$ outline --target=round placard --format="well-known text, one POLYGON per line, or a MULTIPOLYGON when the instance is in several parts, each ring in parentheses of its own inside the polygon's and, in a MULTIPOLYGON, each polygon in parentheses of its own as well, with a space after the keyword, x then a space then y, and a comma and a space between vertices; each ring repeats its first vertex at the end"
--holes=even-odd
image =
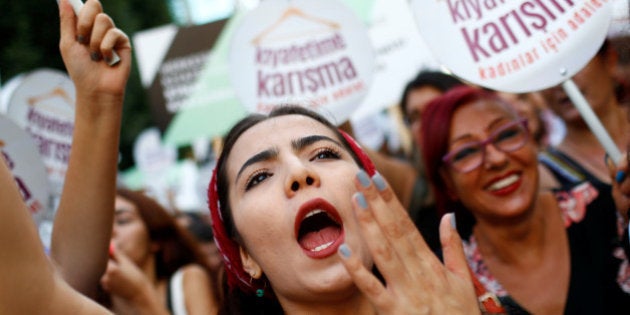
POLYGON ((412 7, 421 33, 437 60, 457 76, 478 85, 497 90, 511 92, 529 92, 554 86, 566 80, 583 68, 596 53, 606 36, 612 15, 612 0, 585 0, 563 1, 519 0, 504 1, 494 0, 480 1, 458 0, 412 0, 412 7))
POLYGON ((35 142, 30 135, 11 120, 0 114, 0 154, 5 160, 14 177, 16 184, 25 203, 36 223, 39 224, 42 220, 51 218, 48 217, 50 192, 46 169, 39 153, 35 142))
POLYGON ((234 34, 231 43, 229 57, 229 70, 232 83, 238 97, 250 112, 267 113, 276 106, 289 103, 298 103, 327 115, 339 124, 345 122, 367 94, 372 75, 374 63, 374 53, 367 31, 362 22, 347 7, 334 0, 266 0, 244 17, 234 34))
POLYGON ((53 194, 60 195, 65 177, 70 151, 74 126, 75 87, 68 75, 61 71, 50 69, 39 69, 26 74, 14 90, 9 99, 6 115, 10 118, 19 126, 28 132, 35 140, 41 156, 47 169, 53 194))

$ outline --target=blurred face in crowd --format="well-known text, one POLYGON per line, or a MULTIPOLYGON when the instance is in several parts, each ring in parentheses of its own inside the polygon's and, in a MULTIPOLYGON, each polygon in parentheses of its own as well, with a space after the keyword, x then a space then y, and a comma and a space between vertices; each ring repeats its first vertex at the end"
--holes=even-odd
POLYGON ((143 266, 149 259, 153 259, 153 254, 155 245, 153 245, 150 239, 149 232, 138 211, 137 206, 130 201, 118 195, 115 200, 115 212, 112 236, 112 242, 118 250, 127 256, 139 266, 143 266))
POLYGON ((450 132, 448 150, 441 173, 451 192, 471 211, 478 221, 485 221, 507 220, 520 217, 531 209, 537 188, 538 175, 537 168, 536 148, 529 136, 524 120, 517 116, 515 112, 509 109, 509 104, 490 99, 486 100, 482 99, 461 106, 455 110, 450 126, 450 132))
MULTIPOLYGON (((600 116, 608 109, 608 105, 616 103, 614 89, 615 84, 614 77, 614 73, 616 66, 616 58, 608 52, 602 52, 594 57, 587 65, 572 78, 575 83, 595 113, 600 116)), ((561 86, 541 91, 550 109, 566 122, 570 124, 582 121, 581 116, 561 86)))
POLYGON ((412 135, 418 144, 420 137, 421 117, 427 105, 434 99, 443 94, 440 90, 432 86, 427 85, 410 91, 408 95, 406 110, 406 116, 410 124, 412 135))
POLYGON ((201 243, 202 250, 206 256, 207 261, 209 265, 214 271, 218 271, 222 264, 223 263, 221 255, 214 241, 206 242, 201 243))
POLYGON ((360 168, 331 129, 308 117, 294 114, 276 117, 260 122, 243 133, 235 143, 226 163, 229 190, 228 196, 235 226, 241 239, 242 249, 241 257, 246 271, 259 268, 269 280, 274 291, 283 305, 288 303, 321 302, 355 294, 358 290, 336 254, 338 247, 345 241, 364 262, 367 267, 372 265, 371 256, 360 235, 357 223, 352 212, 351 198, 356 191, 353 180, 360 168))

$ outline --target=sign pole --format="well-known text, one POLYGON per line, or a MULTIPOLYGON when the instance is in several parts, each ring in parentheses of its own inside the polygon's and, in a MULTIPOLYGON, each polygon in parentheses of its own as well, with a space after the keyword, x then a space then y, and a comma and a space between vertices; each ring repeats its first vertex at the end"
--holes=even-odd
POLYGON ((562 83, 562 87, 576 108, 580 113, 582 117, 604 148, 606 152, 615 163, 618 163, 622 157, 621 153, 603 125, 596 115, 583 95, 575 83, 570 78, 562 83))

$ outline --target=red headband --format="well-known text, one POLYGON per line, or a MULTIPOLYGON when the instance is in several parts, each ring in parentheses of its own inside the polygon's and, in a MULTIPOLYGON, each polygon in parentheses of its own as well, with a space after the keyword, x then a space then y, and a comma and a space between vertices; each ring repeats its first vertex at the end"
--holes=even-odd
MULTIPOLYGON (((253 294, 259 289, 263 289, 267 286, 266 279, 252 279, 250 275, 243 269, 239 251, 239 245, 227 234, 224 221, 221 212, 217 187, 217 170, 222 161, 217 161, 208 189, 208 200, 210 212, 212 220, 212 227, 214 235, 214 240, 223 259, 224 267, 226 271, 228 285, 230 289, 239 288, 244 292, 249 294, 253 294)), ((374 165, 365 152, 361 149, 359 144, 350 136, 346 132, 340 131, 352 150, 358 157, 363 168, 370 176, 374 175, 376 171, 374 165)), ((270 296, 270 290, 265 290, 265 295, 270 296)))

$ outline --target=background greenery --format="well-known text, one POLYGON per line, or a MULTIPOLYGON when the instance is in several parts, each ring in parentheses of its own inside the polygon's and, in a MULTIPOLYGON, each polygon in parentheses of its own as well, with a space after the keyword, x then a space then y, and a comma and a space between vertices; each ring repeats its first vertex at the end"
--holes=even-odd
MULTIPOLYGON (((16 1, 0 0, 0 83, 3 85, 16 75, 44 67, 65 70, 58 48, 59 32, 59 21, 57 3, 52 0, 20 0, 16 1)), ((116 21, 116 25, 131 36, 138 31, 174 22, 172 11, 167 0, 101 0, 105 11, 116 21)), ((146 94, 141 85, 136 61, 134 64, 128 85, 123 114, 123 125, 121 133, 121 160, 119 168, 123 170, 133 165, 132 150, 133 141, 140 132, 152 124, 152 119, 149 109, 146 94)))

